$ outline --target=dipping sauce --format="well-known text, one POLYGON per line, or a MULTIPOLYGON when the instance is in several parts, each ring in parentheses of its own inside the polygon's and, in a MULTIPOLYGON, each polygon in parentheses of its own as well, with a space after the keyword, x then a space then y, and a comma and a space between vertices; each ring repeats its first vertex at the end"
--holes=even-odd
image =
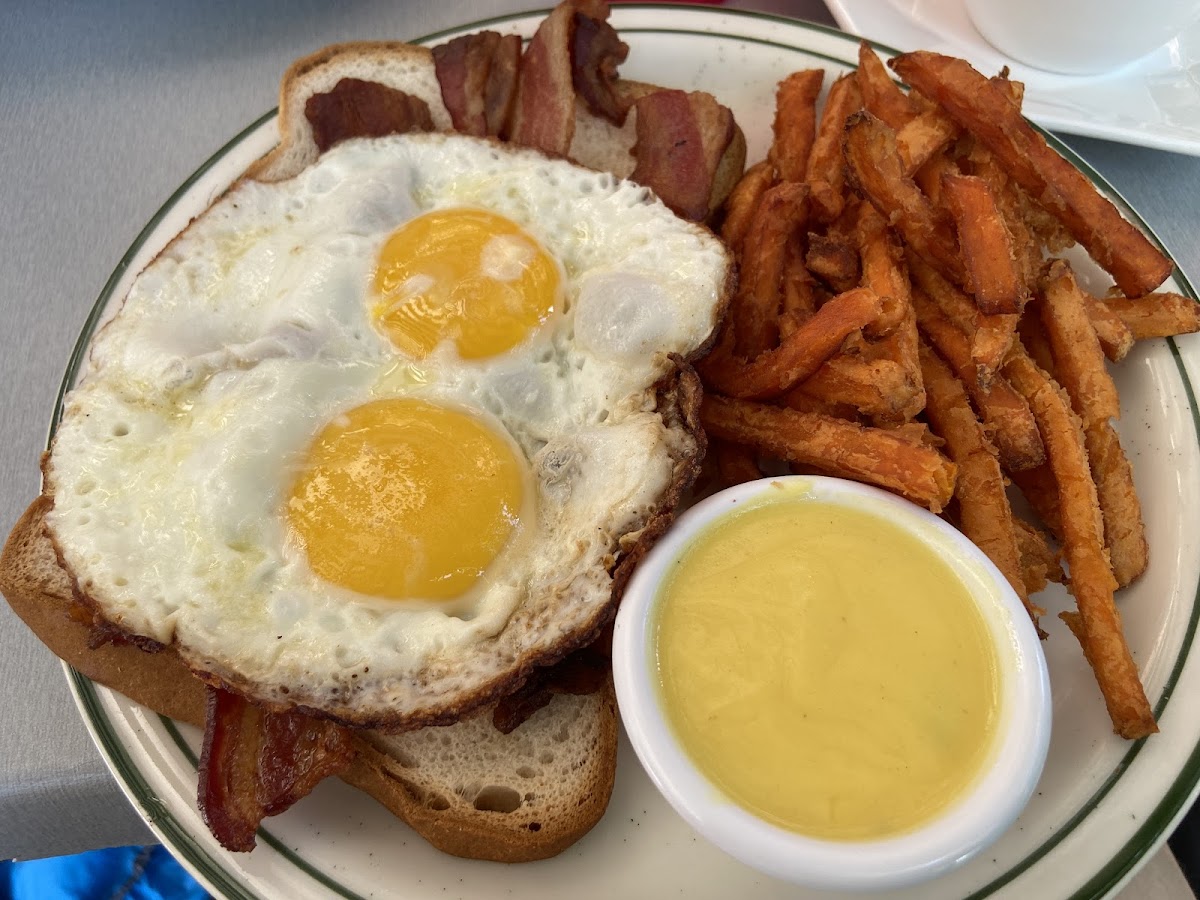
POLYGON ((675 735, 700 771, 730 800, 766 821, 812 837, 848 841, 877 839, 908 832, 933 817, 968 789, 987 763, 997 730, 1000 691, 997 655, 986 622, 960 577, 931 548, 887 520, 852 506, 785 492, 715 521, 684 550, 661 584, 653 629, 661 700, 675 735))

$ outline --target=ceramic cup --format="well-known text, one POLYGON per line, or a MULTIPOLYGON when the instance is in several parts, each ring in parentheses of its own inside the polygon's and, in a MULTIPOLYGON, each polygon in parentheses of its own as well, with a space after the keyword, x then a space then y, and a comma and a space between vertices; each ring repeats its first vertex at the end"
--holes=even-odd
POLYGON ((1039 69, 1066 74, 1095 75, 1115 70, 1144 56, 1165 44, 1200 17, 1200 0, 964 0, 967 12, 981 35, 1005 55, 1039 69))

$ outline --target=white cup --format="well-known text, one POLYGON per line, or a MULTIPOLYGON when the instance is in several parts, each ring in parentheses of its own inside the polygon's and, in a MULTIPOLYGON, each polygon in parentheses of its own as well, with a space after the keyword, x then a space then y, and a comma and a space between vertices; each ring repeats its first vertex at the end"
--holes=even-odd
POLYGON ((1005 55, 1039 69, 1068 74, 1093 75, 1111 71, 1138 59, 1170 41, 1190 24, 1200 18, 1200 0, 964 0, 967 12, 981 35, 1005 55))

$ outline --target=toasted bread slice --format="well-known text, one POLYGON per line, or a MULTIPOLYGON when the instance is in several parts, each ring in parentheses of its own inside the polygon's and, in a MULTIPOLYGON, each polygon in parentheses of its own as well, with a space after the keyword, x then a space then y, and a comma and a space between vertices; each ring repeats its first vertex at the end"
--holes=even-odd
MULTIPOLYGON (((530 861, 556 855, 587 832, 602 816, 612 790, 616 762, 617 710, 610 681, 600 692, 582 696, 559 695, 508 736, 493 728, 490 708, 458 723, 391 736, 364 730, 355 733, 356 758, 342 779, 376 799, 437 848, 457 856, 506 862, 530 861)), ((152 654, 125 643, 89 648, 90 627, 70 617, 72 586, 44 529, 44 516, 52 501, 44 495, 33 502, 16 524, 0 556, 0 589, 15 612, 54 653, 90 678, 163 715, 200 727, 204 726, 205 688, 170 648, 152 654)))
MULTIPOLYGON (((304 110, 309 97, 329 91, 344 78, 372 81, 417 97, 427 104, 435 129, 452 130, 450 115, 443 101, 430 49, 398 42, 356 42, 331 45, 291 64, 281 82, 279 109, 280 144, 247 171, 247 177, 269 182, 294 177, 320 155, 304 110)), ((622 126, 594 114, 577 99, 575 129, 568 158, 581 165, 626 179, 634 172, 637 110, 632 107, 622 126)), ((746 149, 744 133, 736 126, 733 138, 719 164, 712 184, 709 209, 716 211, 742 175, 746 149)), ((614 85, 617 93, 627 104, 662 88, 640 82, 620 80, 614 85)))

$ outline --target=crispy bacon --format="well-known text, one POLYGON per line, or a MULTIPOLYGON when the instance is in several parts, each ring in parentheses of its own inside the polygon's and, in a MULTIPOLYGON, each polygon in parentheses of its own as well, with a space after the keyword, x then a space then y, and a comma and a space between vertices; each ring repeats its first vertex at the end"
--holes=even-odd
POLYGON ((735 126, 732 113, 708 93, 661 90, 642 97, 634 104, 637 111, 635 155, 637 162, 630 179, 654 190, 660 199, 678 214, 694 221, 703 221, 709 215, 711 190, 717 167, 734 136, 735 126))
POLYGON ((595 18, 578 11, 574 18, 571 55, 573 88, 594 114, 601 116, 618 125, 623 125, 629 109, 616 94, 614 87, 617 77, 617 67, 626 60, 629 50, 628 45, 621 41, 615 29, 602 18, 595 18))
POLYGON ((603 0, 567 0, 555 7, 539 27, 521 59, 510 140, 515 143, 536 148, 551 154, 566 156, 570 147, 575 125, 575 92, 582 80, 594 82, 586 88, 603 105, 619 107, 615 95, 606 100, 601 95, 610 93, 616 65, 627 50, 614 33, 609 39, 602 27, 609 14, 608 4, 603 0), (596 34, 584 37, 583 63, 594 66, 594 72, 577 74, 573 59, 576 32, 581 19, 592 20, 587 27, 596 34))
POLYGON ((427 104, 421 99, 382 84, 351 78, 343 78, 329 92, 312 96, 306 101, 305 114, 312 127, 314 143, 322 153, 338 142, 353 137, 377 137, 414 131, 433 131, 433 123, 427 104))
POLYGON ((310 792, 323 779, 344 769, 352 760, 353 748, 345 728, 293 711, 281 713, 265 712, 234 693, 210 687, 208 691, 205 734, 199 769, 198 803, 203 818, 222 846, 233 851, 250 851, 255 845, 255 833, 263 817, 279 814, 310 792))
POLYGON ((516 35, 501 35, 497 32, 486 31, 458 37, 432 50, 436 73, 442 96, 456 131, 476 136, 506 136, 513 107, 521 49, 521 39, 516 35))

